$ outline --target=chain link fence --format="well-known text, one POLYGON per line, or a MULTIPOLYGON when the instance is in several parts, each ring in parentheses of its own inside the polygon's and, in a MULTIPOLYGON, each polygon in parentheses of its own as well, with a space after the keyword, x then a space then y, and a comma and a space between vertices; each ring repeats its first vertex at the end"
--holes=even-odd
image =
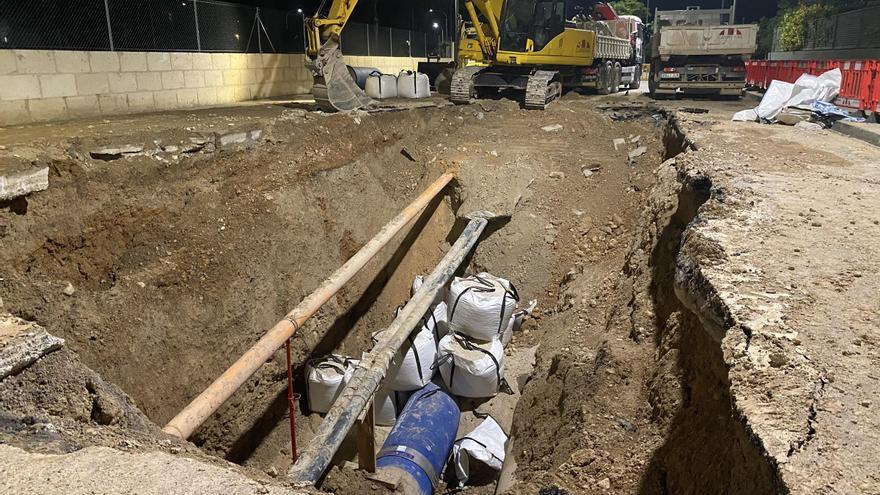
MULTIPOLYGON (((79 50, 227 52, 265 53, 303 53, 305 46, 304 16, 300 13, 211 0, 0 0, 0 49, 46 49, 79 50)), ((391 28, 377 25, 349 23, 342 34, 343 52, 350 55, 424 57, 429 55, 436 56, 442 49, 437 34, 391 28)))

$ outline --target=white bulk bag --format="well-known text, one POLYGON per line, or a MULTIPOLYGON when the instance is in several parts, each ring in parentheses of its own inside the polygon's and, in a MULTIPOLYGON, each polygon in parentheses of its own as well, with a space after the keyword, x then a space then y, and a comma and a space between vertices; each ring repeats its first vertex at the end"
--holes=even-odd
POLYGON ((306 371, 307 379, 307 394, 309 407, 311 411, 319 413, 327 413, 341 392, 357 366, 358 361, 342 356, 331 355, 308 362, 306 371))
POLYGON ((393 391, 382 385, 376 393, 374 399, 374 420, 376 425, 383 426, 393 426, 396 422, 397 417, 399 413, 403 409, 411 394, 410 392, 393 391))
POLYGON ((495 396, 499 390, 503 374, 503 347, 499 339, 494 339, 488 342, 480 342, 469 339, 463 335, 449 334, 440 341, 437 362, 442 377, 448 388, 454 395, 472 398, 485 398, 495 396))
MULTIPOLYGON (((424 283, 424 276, 419 275, 414 278, 411 289, 411 298, 421 288, 424 283)), ((440 289, 431 304, 431 308, 435 307, 446 299, 446 290, 445 286, 440 289)))
POLYGON ((489 416, 469 434, 455 441, 453 445, 452 455, 457 479, 459 480, 459 487, 463 487, 469 478, 470 470, 470 458, 480 461, 496 471, 500 471, 504 461, 506 444, 508 436, 494 418, 489 416))
POLYGON ((430 85, 428 76, 426 74, 412 71, 402 71, 398 74, 397 81, 397 88, 398 96, 405 98, 428 98, 430 95, 430 85))
POLYGON ((436 358, 437 346, 435 332, 440 330, 433 324, 434 318, 423 319, 423 324, 410 335, 392 359, 387 372, 384 383, 389 390, 402 391, 413 391, 421 388, 431 381, 433 374, 432 366, 436 358))
POLYGON ((393 98, 398 96, 397 77, 390 74, 383 74, 377 71, 373 71, 368 77, 365 84, 365 93, 371 98, 378 99, 393 98))
POLYGON ((478 340, 488 341, 501 334, 509 322, 519 297, 514 286, 508 281, 483 272, 475 276, 466 278, 455 278, 451 284, 447 295, 448 319, 449 333, 460 333, 478 340))
POLYGON ((520 310, 513 313, 507 325, 500 338, 502 345, 505 349, 512 339, 513 333, 520 331, 523 322, 526 315, 528 314, 526 310, 520 310))

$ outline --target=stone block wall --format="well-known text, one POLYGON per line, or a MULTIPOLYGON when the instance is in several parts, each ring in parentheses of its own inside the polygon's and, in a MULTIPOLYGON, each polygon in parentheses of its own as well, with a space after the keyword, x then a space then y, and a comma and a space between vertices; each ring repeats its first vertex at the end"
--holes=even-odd
MULTIPOLYGON (((42 50, 0 50, 0 125, 9 125, 188 108, 220 106, 254 99, 309 93, 312 82, 311 74, 305 69, 303 54, 270 54, 155 52, 105 52, 42 50)), ((348 64, 377 67, 384 72, 397 74, 400 70, 416 68, 417 59, 406 57, 368 57, 346 56, 348 64)))

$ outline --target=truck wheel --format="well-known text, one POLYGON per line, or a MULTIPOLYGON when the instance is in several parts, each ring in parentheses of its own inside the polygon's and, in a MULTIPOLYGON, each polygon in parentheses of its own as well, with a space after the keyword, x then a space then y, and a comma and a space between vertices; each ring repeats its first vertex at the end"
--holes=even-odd
POLYGON ((652 99, 657 99, 656 89, 657 91, 657 78, 658 74, 654 71, 653 66, 649 74, 648 82, 649 88, 649 92, 652 99))
POLYGON ((634 90, 639 89, 641 85, 642 69, 641 65, 638 65, 634 72, 634 77, 633 81, 628 85, 629 89, 634 90))
POLYGON ((619 93, 620 89, 622 77, 622 68, 620 62, 615 62, 613 69, 613 80, 612 84, 611 93, 619 93))
POLYGON ((601 66, 599 70, 599 75, 597 83, 597 92, 601 95, 609 95, 612 91, 614 75, 614 66, 612 62, 608 61, 601 66))

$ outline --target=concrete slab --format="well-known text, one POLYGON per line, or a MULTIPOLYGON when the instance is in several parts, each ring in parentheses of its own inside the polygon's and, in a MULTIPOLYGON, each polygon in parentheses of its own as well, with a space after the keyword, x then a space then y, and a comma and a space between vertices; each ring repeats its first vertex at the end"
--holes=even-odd
POLYGON ((833 130, 850 137, 866 142, 875 146, 880 146, 880 124, 872 123, 836 122, 833 127, 833 130))
POLYGON ((49 334, 37 324, 20 319, 8 314, 0 314, 0 381, 10 375, 18 373, 32 364, 45 355, 61 348, 64 344, 64 340, 49 334))
POLYGON ((48 166, 31 166, 31 167, 20 169, 13 167, 0 167, 0 201, 6 201, 47 189, 49 185, 48 176, 48 166))

